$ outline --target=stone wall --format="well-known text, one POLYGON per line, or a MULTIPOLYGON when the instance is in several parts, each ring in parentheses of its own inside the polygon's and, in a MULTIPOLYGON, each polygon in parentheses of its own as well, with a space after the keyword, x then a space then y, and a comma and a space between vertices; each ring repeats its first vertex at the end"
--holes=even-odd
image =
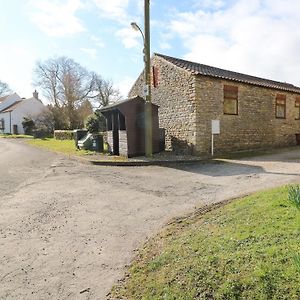
MULTIPOLYGON (((128 154, 127 138, 127 134, 126 130, 120 130, 118 131, 119 135, 119 154, 123 156, 127 156, 128 154)), ((106 142, 108 143, 109 147, 109 152, 113 152, 114 147, 113 140, 113 131, 107 131, 106 142)))
POLYGON ((297 144, 296 143, 295 133, 300 133, 300 121, 295 119, 296 114, 295 101, 297 95, 292 93, 239 83, 201 76, 196 76, 196 95, 199 102, 199 112, 197 115, 197 126, 196 153, 201 154, 208 154, 211 150, 211 119, 220 119, 221 134, 215 136, 215 152, 228 152, 237 150, 241 150, 263 148, 270 148, 297 144), (223 90, 224 84, 229 85, 238 86, 238 115, 225 115, 223 112, 223 90), (286 94, 286 119, 277 119, 275 115, 276 94, 286 94))
MULTIPOLYGON (((211 120, 219 118, 221 126, 221 134, 215 136, 215 153, 262 148, 271 148, 290 145, 294 145, 296 141, 295 134, 300 132, 300 120, 295 120, 295 100, 296 94, 267 88, 204 76, 197 76, 168 62, 161 57, 155 56, 152 59, 152 65, 158 67, 158 87, 152 87, 152 101, 159 106, 159 127, 166 129, 166 149, 198 155, 209 154, 211 150, 211 120), (223 90, 224 84, 238 86, 238 115, 224 115, 223 110, 223 90), (287 95, 286 104, 286 119, 279 119, 275 117, 275 99, 277 94, 283 94, 287 95)), ((130 91, 129 97, 142 96, 142 88, 145 80, 142 73, 130 91)))
MULTIPOLYGON (((178 152, 191 153, 193 152, 196 141, 196 116, 197 104, 195 98, 195 77, 189 72, 177 67, 161 58, 161 57, 154 56, 152 60, 152 66, 156 66, 158 69, 158 86, 154 88, 152 85, 152 102, 159 105, 159 128, 165 128, 166 141, 166 149, 178 152)), ((129 97, 133 97, 138 95, 143 97, 142 90, 144 83, 143 72, 134 85, 129 94, 129 97)))
POLYGON ((109 147, 108 151, 111 152, 113 151, 113 132, 111 131, 107 131, 107 133, 106 142, 107 142, 109 147))
POLYGON ((126 130, 120 130, 119 133, 119 152, 121 156, 127 156, 128 154, 127 138, 127 134, 126 130))

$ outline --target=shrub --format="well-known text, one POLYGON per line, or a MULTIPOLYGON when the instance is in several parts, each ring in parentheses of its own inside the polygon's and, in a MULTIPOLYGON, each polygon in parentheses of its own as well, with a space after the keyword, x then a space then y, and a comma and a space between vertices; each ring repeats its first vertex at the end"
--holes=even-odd
POLYGON ((23 128, 26 135, 32 135, 33 131, 35 127, 35 123, 31 117, 24 117, 22 123, 23 128))
POLYGON ((93 133, 102 132, 106 130, 106 120, 104 116, 98 111, 95 111, 95 113, 89 117, 86 123, 86 127, 90 133, 93 133))
POLYGON ((54 133, 54 138, 57 140, 70 140, 74 139, 74 131, 72 130, 55 130, 54 133))
POLYGON ((86 123, 86 126, 87 130, 91 133, 95 133, 99 132, 99 122, 97 117, 94 113, 93 115, 91 115, 88 119, 86 123))
POLYGON ((49 110, 48 109, 39 114, 35 121, 35 127, 33 131, 33 134, 35 138, 39 138, 52 137, 53 135, 54 127, 55 123, 53 113, 49 110))

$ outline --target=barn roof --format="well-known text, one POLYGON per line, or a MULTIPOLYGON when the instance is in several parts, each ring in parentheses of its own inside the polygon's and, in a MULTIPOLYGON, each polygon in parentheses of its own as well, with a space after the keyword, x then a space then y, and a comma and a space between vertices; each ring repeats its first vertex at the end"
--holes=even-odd
POLYGON ((206 65, 177 58, 155 53, 155 55, 162 58, 171 63, 196 75, 200 75, 218 78, 228 80, 259 86, 290 92, 299 93, 300 95, 300 87, 295 86, 292 84, 266 79, 244 74, 227 70, 206 65))
MULTIPOLYGON (((145 102, 145 101, 142 97, 136 96, 137 97, 127 99, 125 100, 116 102, 110 105, 104 107, 98 110, 100 112, 105 112, 116 108, 116 109, 122 105, 126 104, 130 105, 132 103, 136 101, 145 102)), ((153 106, 157 106, 157 105, 152 103, 153 106)))

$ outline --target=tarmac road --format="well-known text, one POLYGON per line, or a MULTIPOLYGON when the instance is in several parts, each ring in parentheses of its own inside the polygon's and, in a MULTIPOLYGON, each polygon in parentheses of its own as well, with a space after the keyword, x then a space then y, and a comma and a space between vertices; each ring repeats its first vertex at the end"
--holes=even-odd
POLYGON ((104 299, 114 283, 123 276, 125 268, 134 256, 134 250, 160 229, 170 218, 184 214, 204 204, 217 202, 249 193, 258 190, 293 182, 300 182, 300 147, 280 153, 247 159, 199 163, 191 165, 178 165, 171 168, 154 166, 144 167, 109 167, 85 165, 60 155, 30 147, 19 141, 0 139, 0 299, 104 299))

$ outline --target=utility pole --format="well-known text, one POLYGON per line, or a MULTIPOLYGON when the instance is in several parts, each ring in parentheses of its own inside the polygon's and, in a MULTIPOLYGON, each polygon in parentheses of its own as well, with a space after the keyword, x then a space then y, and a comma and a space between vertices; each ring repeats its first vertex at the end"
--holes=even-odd
POLYGON ((150 50, 150 0, 144 0, 144 32, 145 30, 144 36, 145 40, 144 44, 144 49, 145 71, 145 96, 146 100, 145 105, 145 153, 147 157, 152 157, 153 149, 152 125, 152 115, 151 92, 151 73, 150 50))

